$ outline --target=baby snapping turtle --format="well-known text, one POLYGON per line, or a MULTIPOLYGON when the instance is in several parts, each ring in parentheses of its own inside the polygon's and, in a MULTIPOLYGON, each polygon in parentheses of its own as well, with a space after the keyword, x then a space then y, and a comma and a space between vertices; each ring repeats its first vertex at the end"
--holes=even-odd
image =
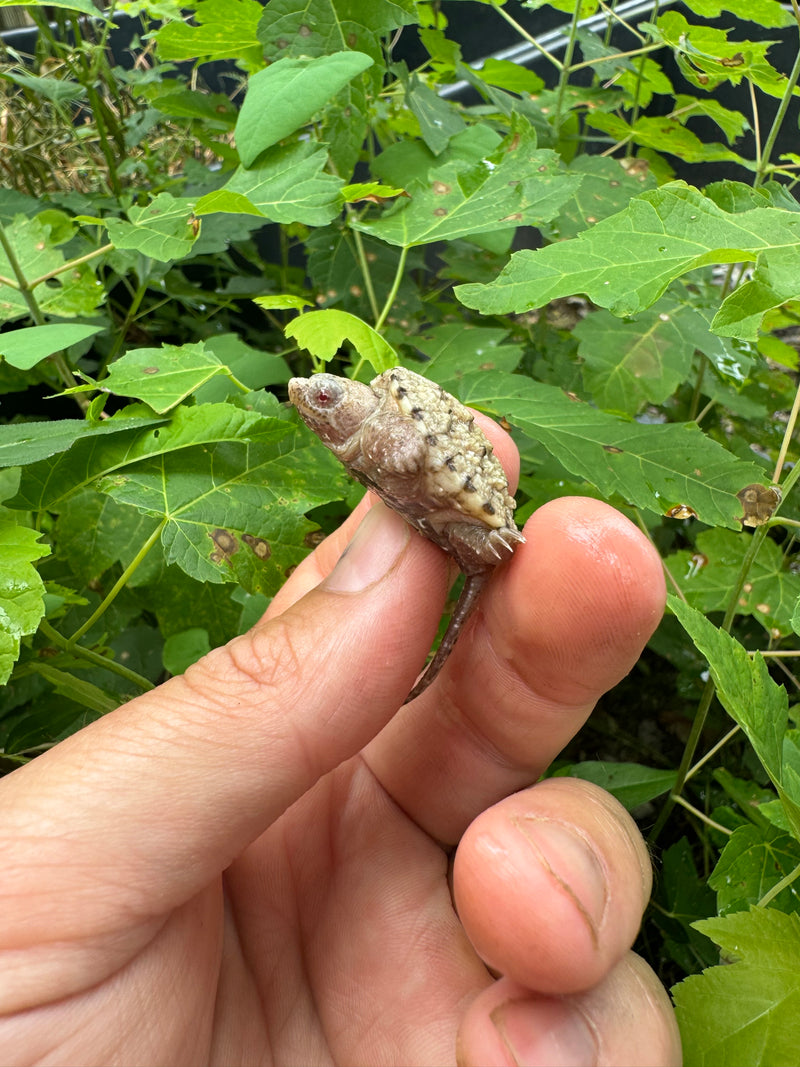
POLYGON ((470 411, 441 387, 410 370, 397 367, 380 374, 368 385, 326 373, 289 381, 289 397, 308 426, 359 481, 372 490, 422 534, 452 555, 467 578, 438 650, 405 702, 414 699, 433 681, 453 647, 460 630, 476 604, 480 592, 495 566, 511 556, 519 542, 525 541, 512 519, 515 502, 509 493, 505 473, 470 411))

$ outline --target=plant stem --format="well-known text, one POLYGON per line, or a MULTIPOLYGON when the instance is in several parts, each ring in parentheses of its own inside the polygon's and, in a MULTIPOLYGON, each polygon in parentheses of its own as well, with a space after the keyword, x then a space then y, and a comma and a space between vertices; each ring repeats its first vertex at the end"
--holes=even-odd
MULTIPOLYGON (((794 64, 791 72, 785 85, 783 94, 771 128, 761 154, 761 158, 753 185, 757 189, 763 181, 769 166, 770 158, 783 123, 796 86, 800 77, 800 47, 798 49, 794 64)), ((800 9, 796 0, 792 0, 793 12, 800 28, 800 9)))
POLYGON ((694 765, 686 774, 687 781, 697 773, 706 762, 710 759, 734 737, 741 729, 738 725, 736 725, 703 756, 694 765))
POLYGON ((78 640, 88 631, 110 606, 138 568, 151 548, 159 538, 168 520, 164 519, 156 527, 139 550, 134 558, 122 574, 113 587, 90 617, 68 640, 69 647, 73 647, 78 640))
POLYGON ((507 23, 513 27, 520 36, 531 44, 549 61, 561 72, 563 64, 537 41, 534 37, 503 8, 498 6, 495 2, 491 4, 494 9, 507 23))
MULTIPOLYGON (((713 679, 709 677, 704 688, 678 770, 675 786, 664 804, 648 839, 651 844, 655 842, 665 824, 674 805, 682 802, 680 794, 685 784, 699 740, 703 730, 715 691, 713 679)), ((767 527, 762 526, 753 533, 750 544, 742 560, 736 582, 731 593, 721 629, 729 633, 735 615, 741 591, 751 567, 767 533, 767 527)))
POLYGON ((594 66, 612 59, 627 57, 631 56, 634 57, 644 55, 648 53, 662 48, 662 44, 650 44, 633 50, 619 53, 606 59, 596 60, 598 59, 583 61, 570 67, 569 73, 571 74, 577 71, 594 66))
POLYGON ((373 318, 377 321, 380 316, 376 295, 374 289, 371 273, 365 251, 361 234, 358 230, 351 230, 353 237, 365 287, 373 318))
POLYGON ((113 243, 107 243, 99 248, 80 257, 71 260, 30 282, 29 286, 32 290, 39 285, 57 276, 82 264, 90 261, 114 249, 113 243))
POLYGON ((46 619, 42 619, 39 626, 40 631, 57 647, 89 662, 94 665, 113 672, 131 682, 143 691, 151 690, 156 687, 146 678, 121 664, 90 649, 72 643, 52 627, 46 619))
POLYGON ((375 327, 376 332, 380 332, 392 307, 401 283, 410 246, 402 246, 394 279, 383 308, 375 323, 375 327))
POLYGON ((581 3, 576 3, 571 20, 569 36, 567 41, 563 63, 560 70, 557 91, 557 95, 554 122, 554 128, 557 134, 563 123, 563 108, 566 91, 572 71, 571 65, 577 38, 577 33, 581 7, 581 3))
POLYGON ((714 829, 725 834, 727 837, 733 833, 730 829, 716 822, 681 797, 677 797, 675 802, 687 810, 705 824, 714 829))
POLYGON ((771 888, 764 895, 757 903, 757 907, 765 907, 784 889, 791 885, 800 875, 800 865, 798 865, 771 888))
POLYGON ((779 483, 786 457, 800 411, 800 386, 798 386, 791 411, 783 437, 773 476, 773 483, 779 483))
POLYGON ((125 314, 124 320, 116 330, 113 342, 109 351, 98 368, 97 375, 98 380, 104 376, 109 363, 113 362, 122 346, 125 342, 130 325, 133 321, 148 287, 146 281, 140 281, 135 292, 132 297, 125 314))
MULTIPOLYGON (((6 233, 4 226, 0 222, 0 243, 17 281, 17 287, 28 307, 31 317, 36 325, 44 325, 44 316, 21 266, 17 258, 16 253, 6 233)), ((52 354, 48 358, 56 370, 63 384, 68 388, 75 387, 77 383, 61 351, 52 354)), ((87 399, 79 394, 75 394, 75 399, 83 413, 88 409, 89 403, 87 399)))

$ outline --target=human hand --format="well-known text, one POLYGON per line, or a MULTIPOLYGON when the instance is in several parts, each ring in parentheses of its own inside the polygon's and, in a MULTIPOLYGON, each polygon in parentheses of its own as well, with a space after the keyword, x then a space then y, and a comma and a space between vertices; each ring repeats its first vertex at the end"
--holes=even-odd
MULTIPOLYGON (((0 953, 0 1048, 6 1063, 451 1063, 482 1064, 672 1064, 680 1061, 677 1033, 667 996, 645 964, 629 952, 651 885, 647 852, 630 818, 609 796, 579 780, 551 779, 526 790, 583 722, 597 698, 629 670, 661 614, 664 592, 659 558, 624 517, 596 501, 572 498, 542 507, 526 526, 527 542, 495 576, 441 675, 422 697, 401 709, 434 634, 447 583, 447 559, 380 504, 367 502, 294 573, 257 627, 155 690, 125 705, 0 782, 0 953), (448 856, 457 843, 451 891, 448 880, 448 856)), ((513 466, 510 443, 502 436, 495 445, 508 470, 513 466)))

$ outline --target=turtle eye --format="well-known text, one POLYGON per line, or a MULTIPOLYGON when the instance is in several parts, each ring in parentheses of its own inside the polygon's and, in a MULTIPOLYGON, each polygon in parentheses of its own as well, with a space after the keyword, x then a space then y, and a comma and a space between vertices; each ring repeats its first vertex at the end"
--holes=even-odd
POLYGON ((313 382, 310 399, 314 406, 319 409, 328 410, 336 406, 341 401, 342 395, 342 389, 332 376, 324 376, 320 375, 320 377, 329 377, 329 381, 321 381, 313 382))

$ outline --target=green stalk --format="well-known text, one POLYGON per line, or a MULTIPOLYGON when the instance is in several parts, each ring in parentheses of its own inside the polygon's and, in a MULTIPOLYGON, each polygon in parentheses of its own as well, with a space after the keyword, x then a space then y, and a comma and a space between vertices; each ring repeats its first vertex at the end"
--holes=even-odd
POLYGON ((767 907, 770 902, 781 892, 795 881, 800 875, 800 865, 798 865, 771 888, 757 903, 756 907, 767 907))
MULTIPOLYGON (((358 259, 362 274, 366 291, 372 314, 376 321, 380 318, 376 295, 374 289, 371 273, 365 251, 361 234, 358 230, 353 229, 351 232, 353 236, 358 259)), ((346 206, 350 209, 350 204, 346 206)))
POLYGON ((74 647, 79 639, 88 631, 110 606, 138 568, 151 548, 159 538, 166 524, 165 518, 154 530, 139 550, 134 558, 122 574, 113 587, 90 617, 68 640, 70 648, 74 647))
MULTIPOLYGON (((32 318, 36 325, 44 325, 44 315, 41 310, 30 285, 18 260, 14 249, 6 234, 5 228, 0 222, 0 244, 7 258, 16 279, 18 289, 27 305, 32 318)), ((55 368, 64 385, 68 388, 74 387, 77 383, 68 364, 62 352, 57 352, 48 357, 55 368)), ((88 410, 88 400, 80 394, 76 394, 75 399, 82 411, 88 410)))
POLYGON ((380 333, 387 317, 392 307, 401 283, 410 246, 402 246, 402 247, 393 283, 383 308, 375 324, 375 330, 380 333))
POLYGON ((770 158, 787 112, 790 103, 792 99, 792 93, 800 78, 800 47, 793 67, 786 84, 783 96, 781 100, 771 128, 761 154, 761 161, 754 182, 754 188, 758 188, 763 181, 769 168, 770 158))
POLYGON ((510 25, 514 28, 521 38, 527 41, 531 44, 549 61, 560 71, 563 69, 563 64, 553 55, 539 43, 536 39, 503 8, 492 2, 492 6, 497 13, 510 25))
MULTIPOLYGON (((680 802, 680 795, 686 781, 707 717, 715 691, 714 681, 709 677, 700 700, 690 733, 685 746, 674 787, 664 804, 648 839, 650 844, 655 843, 676 803, 680 802)), ((767 527, 762 526, 753 533, 750 544, 743 558, 735 585, 732 591, 721 628, 729 633, 737 608, 740 594, 757 554, 767 534, 767 527)))
POLYGON ((571 65, 576 43, 581 3, 576 3, 570 26, 570 31, 566 46, 564 60, 559 75, 554 123, 554 129, 558 132, 563 122, 563 108, 566 91, 572 71, 571 65))
POLYGON ((52 627, 46 619, 42 619, 38 629, 57 647, 68 653, 114 673, 134 684, 143 691, 151 690, 156 687, 146 678, 121 664, 90 649, 72 643, 52 627))

